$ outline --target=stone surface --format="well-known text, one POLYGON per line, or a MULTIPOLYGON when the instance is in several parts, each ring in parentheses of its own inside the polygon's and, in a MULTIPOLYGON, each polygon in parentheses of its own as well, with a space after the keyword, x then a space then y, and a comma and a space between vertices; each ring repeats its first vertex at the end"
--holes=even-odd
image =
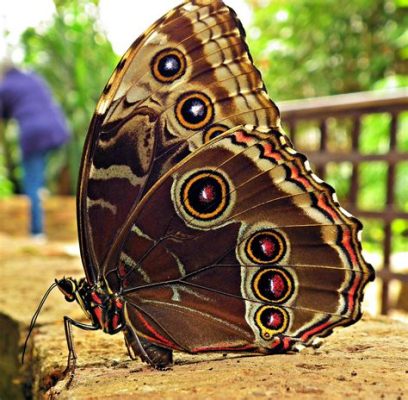
MULTIPOLYGON (((175 354, 176 365, 169 371, 155 371, 139 362, 129 361, 125 351, 122 338, 89 332, 76 334, 76 343, 79 356, 79 365, 70 389, 66 391, 64 380, 48 391, 46 398, 61 399, 124 399, 141 398, 148 394, 149 399, 248 399, 263 398, 314 399, 375 398, 404 399, 408 394, 408 327, 384 318, 364 320, 352 328, 338 331, 318 350, 305 350, 298 354, 269 356, 239 355, 230 354, 226 357, 220 354, 190 356, 180 353, 175 354)), ((43 382, 50 382, 46 377, 55 367, 63 368, 65 347, 61 324, 51 333, 44 330, 36 338, 36 351, 41 351, 41 365, 45 367, 42 373, 43 382), (54 346, 49 348, 49 338, 54 346)))
MULTIPOLYGON (((366 318, 348 329, 339 329, 317 350, 308 349, 296 354, 267 356, 230 354, 226 356, 219 354, 192 356, 181 353, 175 353, 175 366, 169 371, 156 371, 138 361, 129 360, 121 333, 111 336, 98 332, 88 332, 75 329, 74 339, 78 355, 78 365, 71 388, 65 389, 66 380, 59 380, 66 365, 67 350, 64 335, 63 316, 68 315, 84 322, 82 312, 76 304, 66 302, 56 289, 49 297, 42 310, 28 350, 28 360, 25 367, 25 376, 33 378, 31 384, 25 386, 31 390, 35 399, 130 399, 148 396, 149 400, 164 399, 254 399, 258 398, 313 399, 408 399, 408 325, 384 317, 366 318)), ((4 352, 0 356, 10 367, 17 354, 16 325, 20 331, 20 350, 25 331, 40 299, 55 277, 83 275, 79 257, 65 243, 53 242, 39 246, 26 239, 13 238, 3 234, 0 238, 1 243, 0 252, 0 315, 1 332, 0 349, 4 352)), ((24 376, 14 376, 16 362, 8 375, 0 374, 11 382, 1 382, 2 387, 17 389, 24 376)), ((0 400, 17 399, 17 395, 6 397, 0 393, 0 400)))

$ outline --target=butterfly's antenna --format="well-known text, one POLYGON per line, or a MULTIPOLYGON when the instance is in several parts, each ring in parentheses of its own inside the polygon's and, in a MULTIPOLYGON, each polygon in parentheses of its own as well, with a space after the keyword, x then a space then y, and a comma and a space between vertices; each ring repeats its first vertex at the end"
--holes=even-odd
POLYGON ((44 295, 37 308, 31 320, 29 328, 28 333, 25 340, 21 360, 22 364, 24 363, 24 359, 27 346, 29 338, 33 330, 40 312, 46 300, 50 293, 57 285, 57 283, 53 283, 48 289, 44 295))

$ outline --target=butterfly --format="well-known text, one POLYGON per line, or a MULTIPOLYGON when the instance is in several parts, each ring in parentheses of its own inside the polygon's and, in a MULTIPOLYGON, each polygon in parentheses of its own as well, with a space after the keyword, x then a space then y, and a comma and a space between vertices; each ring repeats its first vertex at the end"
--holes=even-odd
POLYGON ((235 12, 220 0, 190 0, 168 12, 135 41, 124 55, 106 86, 97 105, 84 146, 77 200, 80 249, 85 275, 84 279, 62 278, 55 282, 68 301, 77 301, 91 322, 87 324, 64 317, 69 351, 68 367, 73 370, 77 358, 71 336, 72 326, 90 330, 100 329, 109 334, 123 333, 131 358, 139 357, 157 369, 172 365, 173 350, 194 353, 213 351, 250 351, 269 354, 288 351, 313 344, 316 338, 328 336, 336 326, 348 326, 360 318, 364 287, 374 276, 373 268, 363 259, 360 238, 362 224, 340 206, 333 189, 313 173, 305 156, 296 152, 281 127, 279 111, 268 95, 260 74, 254 65, 245 40, 245 32, 235 12))

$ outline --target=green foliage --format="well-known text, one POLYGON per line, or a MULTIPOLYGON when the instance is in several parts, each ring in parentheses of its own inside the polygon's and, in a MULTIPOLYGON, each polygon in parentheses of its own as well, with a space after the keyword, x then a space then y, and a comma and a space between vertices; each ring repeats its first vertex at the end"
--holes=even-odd
POLYGON ((363 220, 363 232, 364 250, 371 252, 381 253, 379 246, 384 240, 384 225, 382 221, 378 220, 363 220))
POLYGON ((352 172, 352 164, 348 162, 344 162, 342 163, 328 163, 326 166, 326 179, 335 189, 339 199, 346 199, 349 193, 350 189, 351 180, 352 172))
MULTIPOLYGON (((384 222, 377 220, 363 220, 363 224, 364 228, 363 232, 364 248, 366 251, 380 253, 381 255, 381 245, 384 240, 384 222)), ((392 238, 392 252, 397 253, 406 252, 408 243, 408 220, 397 219, 399 220, 394 220, 391 226, 392 238)))
POLYGON ((397 165, 396 174, 396 184, 397 190, 395 194, 395 205, 400 211, 408 212, 408 162, 402 162, 397 165))
POLYGON ((408 243, 408 221, 400 219, 401 220, 395 220, 392 224, 392 230, 393 240, 392 247, 393 252, 406 252, 408 243))
POLYGON ((0 199, 10 196, 13 192, 13 185, 11 181, 8 176, 7 161, 7 153, 5 145, 4 147, 5 139, 4 141, 5 135, 5 128, 4 124, 0 121, 0 139, 1 137, 0 143, 2 144, 0 147, 0 199))
POLYGON ((404 112, 399 115, 398 125, 397 142, 398 147, 401 151, 408 152, 408 111, 404 112))
MULTIPOLYGON (((385 162, 371 162, 362 163, 358 171, 358 178, 360 187, 357 205, 362 211, 384 211, 386 207, 388 168, 385 162)), ((390 137, 391 117, 387 114, 372 114, 362 117, 359 150, 363 154, 369 155, 378 154, 386 154, 390 148, 390 137)), ((350 197, 352 166, 351 162, 331 162, 326 165, 326 173, 325 180, 335 188, 341 203, 347 207, 350 197)), ((351 150, 351 141, 352 121, 349 117, 337 120, 333 119, 328 119, 328 138, 327 147, 329 152, 337 153, 342 152, 346 154, 351 150)), ((296 140, 297 147, 306 153, 318 150, 320 145, 319 121, 301 121, 298 125, 296 140)), ((394 206, 397 211, 408 212, 408 162, 399 162, 396 168, 395 181, 394 206)), ((365 227, 363 234, 364 248, 369 251, 381 253, 384 225, 381 221, 367 220, 363 223, 365 227)), ((398 220, 392 223, 393 241, 393 252, 405 252, 408 245, 408 221, 398 220)), ((403 112, 398 116, 397 151, 406 153, 408 149, 408 112, 403 112)))
POLYGON ((248 40, 256 63, 261 69, 272 98, 279 100, 299 98, 369 90, 379 81, 389 76, 394 76, 394 84, 401 85, 407 84, 408 65, 406 61, 408 57, 408 8, 402 7, 405 0, 359 0, 343 2, 336 0, 253 0, 249 2, 254 5, 254 24, 248 31, 248 40))
POLYGON ((389 135, 391 116, 388 114, 371 114, 362 117, 362 122, 360 138, 360 151, 364 154, 385 154, 389 149, 389 135))
POLYGON ((8 123, 0 123, 0 198, 8 197, 14 193, 21 193, 22 169, 20 160, 21 158, 20 147, 18 141, 18 127, 15 121, 8 121, 8 123))
POLYGON ((10 196, 13 192, 13 187, 12 182, 8 179, 7 178, 7 171, 5 170, 4 159, 3 155, 1 153, 0 155, 0 199, 3 198, 10 196))
MULTIPOLYGON (((371 161, 362 163, 358 169, 359 190, 357 205, 362 211, 384 211, 386 207, 388 170, 387 162, 371 161)), ((361 118, 361 128, 359 146, 359 152, 366 155, 385 154, 390 151, 390 138, 391 118, 389 114, 369 114, 361 118)), ((352 163, 348 162, 335 163, 330 161, 325 167, 325 180, 335 188, 341 203, 347 207, 350 197, 352 170, 352 163)), ((327 147, 329 152, 347 154, 351 149, 351 141, 352 121, 349 117, 337 120, 328 119, 328 138, 327 147)), ((320 142, 320 132, 318 128, 319 121, 303 121, 298 124, 296 139, 297 148, 306 153, 319 150, 320 142)), ((396 167, 395 178, 394 208, 398 211, 408 212, 408 162, 399 162, 396 167)), ((365 220, 363 237, 366 249, 370 251, 381 252, 384 225, 381 221, 365 220)), ((398 252, 406 251, 408 244, 408 221, 398 220, 392 223, 393 241, 393 251, 398 252)), ((408 112, 401 112, 398 117, 397 152, 408 152, 408 112)))
POLYGON ((387 164, 384 162, 365 162, 360 165, 359 171, 360 188, 358 200, 359 209, 371 211, 380 211, 385 209, 386 205, 386 191, 387 169, 387 164))
POLYGON ((69 0, 55 0, 57 12, 51 25, 44 31, 32 28, 25 31, 22 37, 22 43, 25 55, 24 63, 28 67, 34 69, 42 75, 51 86, 57 101, 62 105, 72 130, 72 140, 63 151, 53 155, 50 161, 49 170, 51 178, 57 176, 59 171, 64 165, 68 164, 71 176, 72 193, 75 189, 83 143, 91 117, 100 94, 118 59, 111 46, 98 25, 98 16, 97 1, 69 0))

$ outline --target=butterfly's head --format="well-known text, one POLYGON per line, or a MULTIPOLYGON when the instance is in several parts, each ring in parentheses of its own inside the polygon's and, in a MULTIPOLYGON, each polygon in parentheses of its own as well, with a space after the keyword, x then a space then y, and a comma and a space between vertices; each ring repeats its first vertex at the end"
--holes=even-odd
POLYGON ((65 278, 58 280, 56 279, 55 281, 57 285, 60 290, 64 295, 66 301, 71 302, 72 302, 77 299, 78 287, 78 282, 73 278, 65 278))
POLYGON ((90 310, 89 302, 88 297, 89 297, 90 287, 84 278, 83 278, 78 281, 72 277, 65 278, 54 281, 64 296, 66 301, 71 302, 75 301, 78 303, 89 319, 93 320, 90 310))

